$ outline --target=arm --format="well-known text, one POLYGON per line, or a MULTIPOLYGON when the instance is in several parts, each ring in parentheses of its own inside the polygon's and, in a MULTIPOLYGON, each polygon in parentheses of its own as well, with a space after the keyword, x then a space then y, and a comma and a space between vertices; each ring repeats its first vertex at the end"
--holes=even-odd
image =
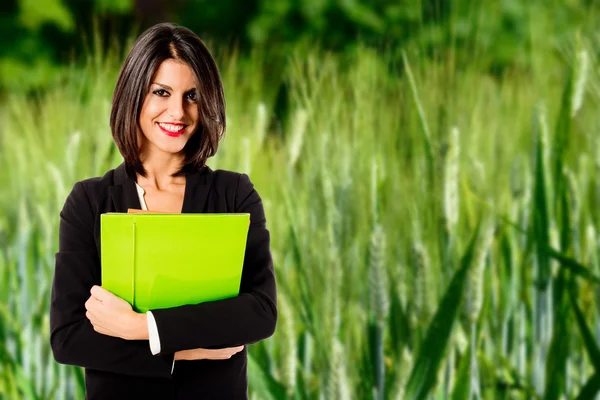
POLYGON ((235 200, 235 212, 243 213, 248 211, 251 220, 245 254, 239 295, 232 298, 165 309, 151 310, 159 331, 161 354, 196 348, 222 348, 254 343, 269 337, 274 333, 277 318, 276 299, 276 284, 270 247, 270 234, 266 227, 266 220, 261 199, 246 174, 241 174, 239 180, 235 200))
POLYGON ((130 341, 101 334, 95 331, 92 324, 86 317, 85 303, 89 299, 91 286, 100 284, 100 264, 93 238, 94 217, 83 184, 79 182, 75 184, 60 213, 59 250, 56 254, 56 261, 52 289, 50 309, 50 342, 55 360, 60 363, 123 374, 150 377, 171 377, 171 370, 174 354, 165 353, 161 356, 152 356, 147 339, 130 341))

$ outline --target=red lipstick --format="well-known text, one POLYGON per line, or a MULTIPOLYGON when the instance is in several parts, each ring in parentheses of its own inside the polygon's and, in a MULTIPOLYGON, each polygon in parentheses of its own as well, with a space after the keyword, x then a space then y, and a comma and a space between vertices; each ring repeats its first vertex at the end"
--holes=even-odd
POLYGON ((178 137, 182 135, 185 131, 186 130, 185 127, 187 125, 180 123, 168 123, 174 125, 184 126, 184 128, 177 132, 173 132, 165 129, 159 124, 161 123, 157 123, 157 126, 166 134, 171 137, 178 137))

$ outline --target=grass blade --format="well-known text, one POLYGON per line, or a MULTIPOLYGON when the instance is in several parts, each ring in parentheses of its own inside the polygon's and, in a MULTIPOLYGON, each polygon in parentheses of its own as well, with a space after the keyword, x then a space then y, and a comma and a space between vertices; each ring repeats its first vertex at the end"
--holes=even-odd
POLYGON ((577 261, 550 247, 547 247, 547 252, 550 257, 558 261, 564 267, 568 268, 573 274, 583 278, 593 283, 600 283, 600 278, 596 275, 588 268, 583 265, 577 261))
POLYGON ((571 302, 575 316, 581 335, 582 340, 591 362, 594 367, 596 374, 600 374, 600 350, 595 340, 593 335, 586 322, 583 314, 577 303, 576 294, 573 289, 569 290, 571 302))
POLYGON ((461 266, 454 275, 437 311, 428 328, 425 338, 422 343, 417 359, 414 365, 407 385, 406 394, 406 399, 422 399, 426 398, 435 385, 439 369, 449 341, 453 326, 459 311, 465 284, 473 255, 473 251, 479 235, 480 225, 479 223, 461 261, 461 266))
POLYGON ((565 291, 566 277, 566 269, 561 269, 555 284, 555 313, 554 318, 558 323, 553 324, 553 333, 548 352, 548 357, 546 361, 546 377, 551 377, 546 382, 544 398, 547 400, 558 400, 565 390, 566 371, 569 352, 569 341, 564 339, 569 335, 567 322, 569 309, 568 302, 564 295, 565 291))
POLYGON ((433 175, 435 170, 433 153, 431 141, 431 134, 427 122, 421 101, 419 97, 414 77, 405 53, 403 51, 402 57, 411 92, 418 114, 420 126, 421 127, 420 131, 427 161, 428 174, 429 182, 430 188, 434 181, 433 175))
POLYGON ((258 363, 250 353, 248 353, 248 376, 249 389, 258 394, 261 399, 271 400, 286 398, 286 392, 284 387, 273 379, 273 378, 268 372, 264 371, 262 366, 258 363))
POLYGON ((600 390, 600 375, 596 373, 590 377, 583 387, 580 393, 575 399, 578 400, 586 400, 594 398, 600 390))

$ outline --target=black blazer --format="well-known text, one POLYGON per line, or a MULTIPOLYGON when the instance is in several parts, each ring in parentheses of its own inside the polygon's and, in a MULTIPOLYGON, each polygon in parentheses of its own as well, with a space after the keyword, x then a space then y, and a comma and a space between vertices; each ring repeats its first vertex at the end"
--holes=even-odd
POLYGON ((55 360, 60 363, 85 367, 86 399, 228 399, 247 399, 247 345, 269 338, 274 332, 277 318, 276 285, 270 247, 270 239, 261 199, 247 175, 223 170, 212 170, 207 166, 186 174, 186 184, 182 213, 250 213, 251 224, 249 229, 239 296, 222 300, 153 311, 160 337, 161 354, 152 355, 148 341, 129 341, 96 333, 85 315, 85 304, 92 286, 101 284, 100 246, 100 214, 107 212, 127 212, 128 208, 141 208, 135 185, 135 176, 129 175, 123 163, 101 177, 86 179, 75 184, 60 213, 59 248, 57 252, 50 307, 50 342, 55 360), (220 348, 245 345, 244 350, 226 360, 175 361, 175 370, 170 374, 175 351, 197 348, 220 348))

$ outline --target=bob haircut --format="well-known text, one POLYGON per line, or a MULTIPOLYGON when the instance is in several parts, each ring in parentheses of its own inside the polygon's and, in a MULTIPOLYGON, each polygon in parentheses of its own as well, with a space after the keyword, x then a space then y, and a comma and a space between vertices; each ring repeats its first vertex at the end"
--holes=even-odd
POLYGON ((184 63, 190 67, 195 78, 199 119, 198 127, 186 144, 183 150, 185 154, 183 166, 173 176, 180 176, 192 170, 204 167, 208 158, 216 154, 219 142, 225 133, 226 124, 224 91, 219 70, 215 61, 207 48, 197 35, 187 28, 170 23, 159 23, 146 30, 135 42, 125 61, 118 77, 113 96, 110 118, 110 126, 113 138, 124 159, 127 172, 135 177, 134 171, 145 177, 147 176, 140 159, 138 137, 139 119, 143 102, 150 89, 152 78, 163 61, 173 59, 184 63))

